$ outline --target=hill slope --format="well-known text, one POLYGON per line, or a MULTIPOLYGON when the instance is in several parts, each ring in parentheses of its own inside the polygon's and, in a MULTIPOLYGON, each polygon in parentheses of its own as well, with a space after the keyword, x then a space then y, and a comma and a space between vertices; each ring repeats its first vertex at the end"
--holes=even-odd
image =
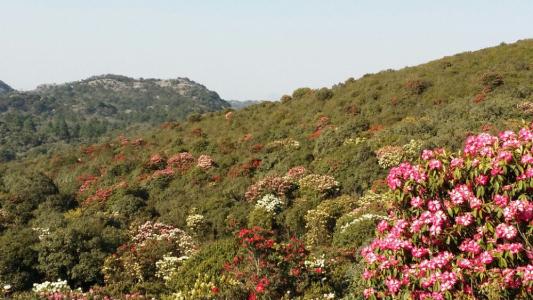
POLYGON ((179 291, 186 293, 201 285, 219 288, 223 298, 241 299, 264 289, 273 298, 278 298, 289 289, 294 295, 316 298, 332 292, 336 297, 361 296, 361 269, 357 250, 372 238, 375 220, 385 217, 389 197, 383 179, 388 169, 404 160, 414 160, 423 148, 441 147, 458 151, 467 135, 480 131, 495 132, 507 128, 517 128, 533 119, 533 40, 525 40, 516 43, 455 55, 414 67, 380 72, 318 90, 302 88, 278 102, 266 102, 232 112, 211 112, 182 123, 170 123, 157 129, 130 131, 99 144, 62 148, 54 152, 3 165, 0 198, 4 228, 0 248, 12 249, 21 243, 36 250, 34 260, 19 262, 16 257, 0 258, 1 280, 18 280, 17 288, 24 289, 37 280, 67 278, 72 286, 88 287, 94 284, 105 284, 110 293, 124 293, 137 290, 155 297, 179 291), (156 244, 153 248, 138 244, 139 237, 150 235, 155 225, 148 223, 140 227, 146 220, 155 220, 170 225, 164 230, 184 229, 199 246, 190 259, 173 267, 175 272, 165 284, 156 274, 154 265, 169 253, 176 259, 189 250, 156 244), (27 239, 14 246, 8 242, 20 237, 21 229, 42 228, 51 240, 27 239), (239 263, 249 253, 260 255, 249 259, 265 259, 263 268, 252 271, 239 263), (238 229, 257 225, 269 229, 271 233, 243 230, 235 245, 232 237, 238 229), (296 244, 290 237, 302 238, 306 247, 296 257, 291 254, 296 244), (220 278, 224 267, 226 275, 238 281, 230 283, 220 278), (129 273, 133 262, 141 275, 129 273), (74 240, 79 232, 86 232, 81 240, 74 240), (253 244, 261 249, 245 252, 253 244), (66 253, 61 257, 54 256, 59 252, 66 253))
POLYGON ((168 80, 150 79, 135 79, 114 75, 102 75, 75 82, 56 85, 43 85, 32 91, 26 92, 11 91, 0 96, 0 131, 2 136, 0 152, 4 152, 4 159, 17 153, 21 153, 36 146, 45 145, 56 141, 71 142, 85 141, 99 137, 114 129, 143 124, 158 124, 165 121, 183 120, 189 114, 221 110, 230 106, 214 92, 201 85, 186 78, 180 78, 168 80))

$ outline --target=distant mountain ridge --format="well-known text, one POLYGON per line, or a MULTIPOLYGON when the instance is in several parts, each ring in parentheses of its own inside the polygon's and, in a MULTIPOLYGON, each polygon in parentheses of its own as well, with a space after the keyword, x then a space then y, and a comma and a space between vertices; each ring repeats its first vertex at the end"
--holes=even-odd
POLYGON ((189 114, 219 111, 230 107, 229 103, 224 100, 215 92, 202 85, 187 78, 163 79, 136 79, 119 75, 106 74, 92 77, 83 80, 58 84, 44 84, 31 91, 15 91, 5 84, 0 85, 0 91, 7 91, 0 94, 0 153, 8 151, 11 158, 34 147, 60 141, 71 142, 82 142, 97 138, 114 129, 123 129, 132 125, 155 125, 163 122, 184 120, 189 114))
POLYGON ((7 93, 14 90, 13 89, 12 87, 11 87, 1 80, 0 81, 0 94, 7 93))

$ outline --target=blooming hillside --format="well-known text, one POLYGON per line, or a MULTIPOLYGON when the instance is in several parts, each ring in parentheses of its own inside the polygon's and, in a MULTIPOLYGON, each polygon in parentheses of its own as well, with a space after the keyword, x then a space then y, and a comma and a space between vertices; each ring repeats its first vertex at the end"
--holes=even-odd
POLYGON ((236 111, 229 110, 190 116, 187 121, 164 123, 156 127, 134 129, 117 136, 107 137, 94 144, 62 145, 0 166, 0 285, 6 285, 5 294, 22 298, 40 297, 138 299, 361 299, 365 296, 380 298, 440 298, 513 299, 526 296, 529 291, 529 198, 531 169, 529 125, 533 111, 533 41, 528 40, 463 54, 396 71, 385 71, 317 90, 301 88, 277 102, 266 102, 236 111), (511 129, 500 137, 492 136, 502 129, 511 129))

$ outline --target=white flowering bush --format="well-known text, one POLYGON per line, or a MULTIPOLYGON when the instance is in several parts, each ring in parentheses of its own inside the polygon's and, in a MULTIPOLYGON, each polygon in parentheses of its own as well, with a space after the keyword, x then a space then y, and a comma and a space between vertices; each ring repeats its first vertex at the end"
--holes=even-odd
POLYGON ((38 293, 47 293, 66 292, 71 290, 71 289, 66 280, 64 280, 58 279, 57 281, 53 282, 47 281, 40 283, 34 283, 33 286, 33 292, 38 293))
POLYGON ((194 213, 195 214, 188 215, 186 219, 186 224, 188 229, 196 235, 201 235, 205 231, 207 224, 207 222, 204 216, 200 214, 194 213))
POLYGON ((298 181, 298 186, 299 184, 300 189, 309 190, 323 194, 334 194, 339 191, 339 182, 335 180, 335 178, 331 176, 327 175, 310 174, 304 177, 298 181))
POLYGON ((162 279, 166 283, 170 281, 172 277, 176 275, 178 271, 178 267, 182 264, 182 262, 188 259, 188 256, 184 256, 178 257, 177 257, 170 254, 163 256, 163 258, 156 262, 156 272, 155 277, 162 279))
POLYGON ((262 208, 268 212, 271 213, 278 213, 282 210, 284 203, 280 198, 272 194, 268 194, 264 196, 259 200, 258 200, 255 206, 257 208, 262 208))

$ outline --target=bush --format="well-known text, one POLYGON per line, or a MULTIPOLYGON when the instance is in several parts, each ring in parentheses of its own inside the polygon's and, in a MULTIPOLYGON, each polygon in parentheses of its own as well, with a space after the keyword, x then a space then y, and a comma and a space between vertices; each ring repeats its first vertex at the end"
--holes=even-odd
POLYGON ((418 95, 422 94, 425 91, 431 86, 431 82, 423 80, 410 80, 405 83, 405 87, 411 94, 418 95))
POLYGON ((292 96, 293 99, 297 99, 301 98, 310 93, 311 93, 312 90, 309 88, 299 88, 295 90, 294 89, 292 96))
POLYGON ((486 73, 481 76, 480 80, 484 88, 485 88, 489 91, 490 91, 499 86, 503 85, 504 82, 501 74, 494 72, 488 72, 490 73, 486 73))
POLYGON ((368 285, 364 293, 367 298, 404 297, 443 299, 443 298, 486 297, 495 292, 497 298, 528 299, 533 286, 530 246, 533 241, 533 205, 529 196, 533 187, 533 131, 524 127, 518 134, 511 131, 501 132, 498 138, 485 133, 467 138, 463 153, 448 154, 443 150, 431 151, 425 150, 419 165, 404 163, 390 171, 386 181, 395 195, 394 209, 390 211, 391 220, 383 220, 377 225, 377 238, 361 251, 367 264, 363 277, 368 285))
POLYGON ((320 88, 315 94, 315 98, 320 101, 324 101, 329 99, 333 97, 333 91, 327 88, 320 88))

